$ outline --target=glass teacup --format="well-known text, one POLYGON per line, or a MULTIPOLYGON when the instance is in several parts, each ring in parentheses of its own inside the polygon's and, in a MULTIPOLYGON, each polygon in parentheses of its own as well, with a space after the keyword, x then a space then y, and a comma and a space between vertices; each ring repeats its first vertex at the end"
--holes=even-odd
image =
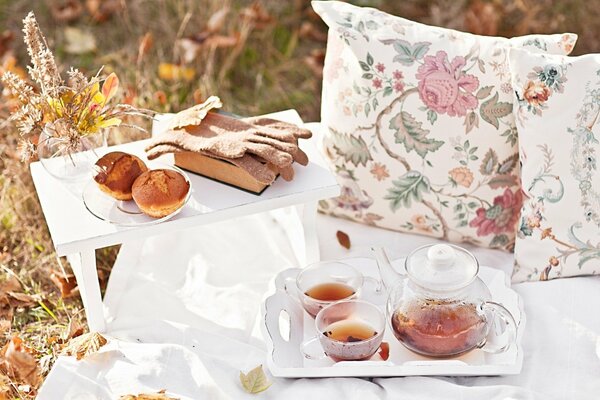
POLYGON ((337 261, 324 261, 312 264, 302 270, 296 277, 295 286, 293 282, 286 283, 286 290, 289 294, 297 296, 303 307, 311 316, 315 317, 320 310, 329 305, 338 301, 354 299, 358 297, 366 280, 374 281, 376 286, 376 291, 380 290, 379 285, 379 281, 371 277, 365 277, 354 267, 345 263, 337 261))
POLYGON ((302 351, 305 357, 311 359, 321 359, 327 356, 336 361, 356 361, 370 358, 379 348, 383 338, 386 322, 383 312, 374 304, 359 300, 344 300, 332 304, 320 310, 315 319, 317 335, 302 344, 302 351), (320 343, 320 348, 316 347, 316 342, 320 343))

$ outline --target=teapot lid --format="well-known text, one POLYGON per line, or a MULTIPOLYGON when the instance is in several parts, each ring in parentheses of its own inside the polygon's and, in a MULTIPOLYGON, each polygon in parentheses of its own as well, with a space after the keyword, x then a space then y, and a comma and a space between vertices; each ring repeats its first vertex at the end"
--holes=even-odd
POLYGON ((417 248, 406 258, 405 265, 408 276, 418 285, 431 290, 438 291, 451 291, 463 288, 472 282, 477 275, 479 267, 477 259, 468 251, 460 247, 447 244, 437 244, 433 245, 427 245, 417 248))

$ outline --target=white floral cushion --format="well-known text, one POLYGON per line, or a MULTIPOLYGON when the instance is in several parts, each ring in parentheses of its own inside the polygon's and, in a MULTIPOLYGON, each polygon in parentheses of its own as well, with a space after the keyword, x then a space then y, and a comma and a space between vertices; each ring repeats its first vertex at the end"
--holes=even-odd
POLYGON ((510 60, 518 106, 516 112, 522 170, 524 201, 515 248, 515 262, 513 281, 542 280, 579 275, 600 274, 600 174, 597 157, 600 152, 600 55, 589 55, 573 58, 554 55, 530 54, 521 50, 512 50, 510 60))
POLYGON ((521 201, 518 175, 517 137, 513 114, 513 97, 507 61, 507 49, 515 46, 568 55, 577 35, 534 35, 510 39, 480 36, 419 24, 369 8, 362 8, 339 2, 313 2, 313 7, 329 27, 328 46, 325 60, 321 119, 325 127, 324 150, 343 187, 341 196, 321 203, 320 209, 327 213, 391 229, 428 235, 456 242, 471 242, 482 246, 512 249, 521 201))

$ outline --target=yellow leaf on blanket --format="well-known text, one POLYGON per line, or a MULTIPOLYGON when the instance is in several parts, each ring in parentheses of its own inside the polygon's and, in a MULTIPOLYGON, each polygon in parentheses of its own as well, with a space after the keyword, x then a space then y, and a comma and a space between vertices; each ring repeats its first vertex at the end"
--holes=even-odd
POLYGON ((260 365, 250 371, 246 374, 240 372, 240 380, 243 387, 245 391, 252 394, 256 394, 262 392, 266 390, 270 387, 272 383, 268 381, 267 377, 263 370, 262 365, 260 365))
POLYGON ((170 397, 165 394, 166 390, 163 389, 156 393, 152 394, 125 395, 120 397, 119 396, 119 400, 179 400, 178 398, 170 397))
POLYGON ((62 355, 73 356, 80 360, 95 353, 108 342, 103 336, 96 332, 91 332, 71 339, 62 350, 62 355))

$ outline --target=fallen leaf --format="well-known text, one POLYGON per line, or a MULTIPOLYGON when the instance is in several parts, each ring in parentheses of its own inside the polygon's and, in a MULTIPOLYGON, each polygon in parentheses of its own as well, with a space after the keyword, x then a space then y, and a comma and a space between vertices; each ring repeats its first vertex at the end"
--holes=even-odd
POLYGON ((95 353, 103 346, 107 343, 107 340, 100 334, 96 332, 91 332, 71 339, 62 350, 61 355, 75 356, 78 361, 95 353))
POLYGON ((308 56, 304 57, 304 62, 315 75, 316 76, 321 78, 323 75, 323 70, 325 55, 325 50, 321 49, 313 49, 308 56))
POLYGON ((64 31, 65 39, 66 43, 64 48, 67 53, 74 54, 85 54, 96 50, 96 40, 92 33, 83 30, 78 28, 72 27, 66 27, 64 31))
POLYGON ((137 92, 136 88, 132 85, 128 85, 125 90, 125 93, 122 102, 125 104, 132 105, 136 102, 137 98, 137 92))
POLYGON ((193 95, 193 99, 195 104, 201 104, 204 100, 202 93, 202 91, 199 87, 198 89, 194 90, 193 95))
POLYGON ((327 33, 317 28, 316 25, 309 21, 304 21, 301 25, 299 31, 299 36, 302 38, 306 38, 317 41, 322 42, 327 42, 327 33))
POLYGON ((211 47, 232 47, 238 44, 239 38, 239 34, 234 36, 216 35, 211 35, 205 42, 206 46, 211 47))
POLYGON ((64 336, 63 335, 63 340, 64 342, 68 341, 73 338, 81 336, 84 332, 84 327, 81 325, 76 321, 72 319, 71 321, 70 321, 64 336))
POLYGON ((195 69, 188 67, 167 63, 160 63, 158 69, 158 74, 161 79, 169 81, 192 81, 195 76, 195 69))
POLYGON ((123 4, 122 0, 86 0, 86 7, 91 16, 94 21, 99 22, 104 22, 113 16, 112 15, 119 11, 123 8, 123 4))
POLYGON ((158 91, 154 93, 154 97, 160 105, 165 105, 167 102, 167 96, 165 92, 161 90, 158 90, 158 91))
POLYGON ((14 34, 13 32, 9 30, 5 30, 0 36, 0 56, 2 56, 11 48, 12 42, 14 38, 14 34))
POLYGON ((495 36, 498 34, 499 22, 499 16, 503 14, 498 11, 493 3, 488 2, 484 2, 480 0, 474 0, 470 5, 464 15, 466 29, 470 32, 475 34, 482 35, 495 36))
POLYGON ((247 392, 252 394, 256 394, 262 392, 266 390, 270 387, 272 383, 268 381, 267 377, 263 370, 262 365, 260 365, 250 371, 246 374, 240 372, 239 378, 243 388, 247 392))
POLYGON ((23 341, 17 336, 13 336, 9 342, 2 348, 0 355, 0 372, 4 373, 8 376, 18 381, 37 387, 41 381, 41 377, 38 364, 36 358, 31 354, 32 350, 23 345, 23 341))
POLYGON ((190 126, 196 126, 200 124, 210 110, 222 107, 221 100, 216 96, 211 96, 204 102, 179 112, 172 118, 167 126, 167 130, 184 128, 190 126))
POLYGON ((176 52, 180 58, 183 63, 190 63, 196 59, 202 48, 202 44, 195 40, 191 38, 183 38, 176 40, 175 44, 176 52))
POLYGON ((260 1, 255 1, 249 6, 242 9, 240 13, 240 17, 244 20, 250 23, 257 29, 263 29, 274 20, 266 10, 260 1))
POLYGON ((226 20, 226 17, 229 11, 229 7, 225 6, 216 12, 212 14, 208 21, 206 25, 206 31, 213 33, 215 33, 221 30, 226 20))
POLYGON ((4 319, 0 319, 0 336, 4 336, 6 333, 10 331, 12 325, 10 320, 4 319))
POLYGON ((0 400, 6 400, 12 397, 10 391, 11 393, 11 390, 10 379, 5 375, 1 373, 0 374, 0 400))
POLYGON ((50 278, 53 283, 60 289, 61 294, 61 298, 65 299, 79 294, 79 290, 78 290, 75 276, 72 274, 65 275, 60 271, 52 271, 50 274, 50 278))
POLYGON ((50 10, 54 20, 60 23, 66 23, 74 21, 82 15, 83 11, 83 7, 82 3, 78 0, 57 0, 50 2, 50 10))
POLYGON ((382 342, 379 349, 378 353, 383 360, 386 361, 388 360, 389 356, 389 349, 390 351, 389 343, 385 342, 382 342))
POLYGON ((149 394, 127 395, 119 396, 119 400, 179 400, 179 398, 171 397, 166 395, 166 390, 163 389, 158 392, 154 394, 149 394))
POLYGON ((8 299, 11 306, 16 307, 29 307, 35 304, 37 304, 39 299, 35 296, 24 293, 18 292, 7 292, 8 299))
POLYGON ((143 57, 147 54, 153 46, 154 42, 153 36, 151 32, 147 32, 141 39, 138 47, 138 51, 137 62, 138 64, 142 61, 143 57))
POLYGON ((351 242, 349 236, 344 232, 339 230, 336 232, 336 236, 338 241, 341 246, 349 250, 351 246, 351 242))

